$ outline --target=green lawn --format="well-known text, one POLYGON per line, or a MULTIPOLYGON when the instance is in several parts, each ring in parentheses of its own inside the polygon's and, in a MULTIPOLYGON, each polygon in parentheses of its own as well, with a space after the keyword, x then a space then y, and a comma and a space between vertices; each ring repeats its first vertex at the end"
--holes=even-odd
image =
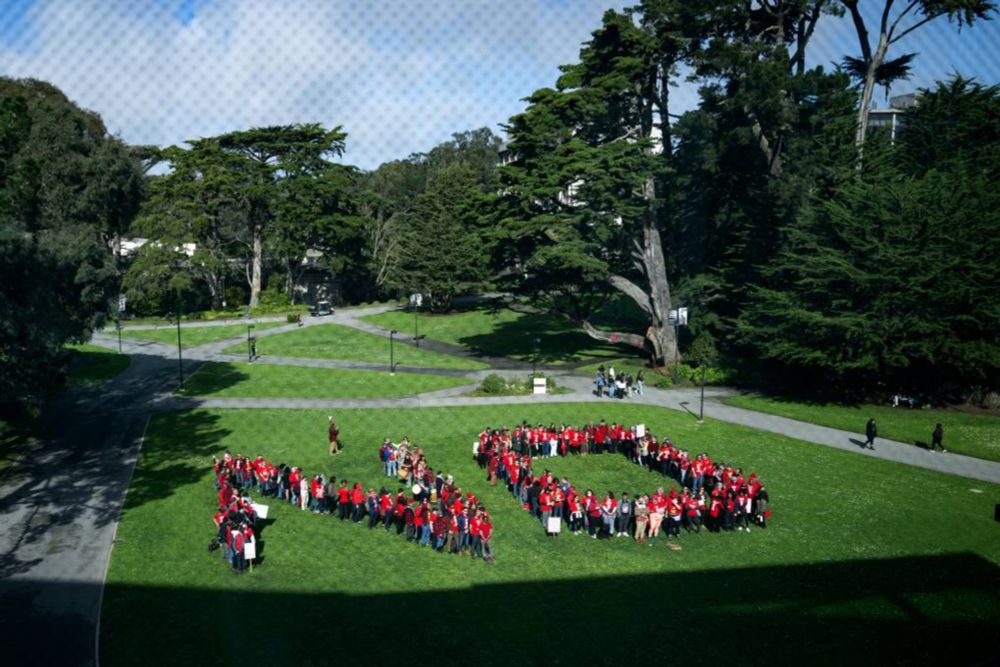
MULTIPOLYGON (((245 341, 236 346, 242 354, 247 354, 247 344, 245 340, 247 334, 247 326, 243 324, 203 327, 181 327, 181 340, 182 348, 189 348, 241 336, 245 341)), ((176 327, 164 326, 163 328, 148 330, 134 330, 122 329, 123 338, 141 340, 172 345, 177 345, 177 331, 176 327)), ((286 325, 284 322, 257 323, 252 331, 256 332, 286 325)))
MULTIPOLYGON (((559 364, 575 362, 594 357, 613 357, 621 354, 625 348, 619 345, 601 343, 589 337, 573 324, 553 317, 515 312, 506 308, 491 309, 485 307, 440 315, 420 313, 417 328, 430 339, 465 347, 480 355, 505 357, 529 361, 536 355, 538 363, 559 364), (533 349, 534 339, 538 339, 537 356, 533 349)), ((395 328, 408 334, 414 334, 414 316, 412 312, 399 310, 368 316, 361 319, 387 329, 395 328)))
POLYGON ((839 429, 864 433, 867 420, 874 417, 878 425, 878 436, 928 448, 936 422, 941 422, 944 428, 944 445, 948 451, 1000 462, 1000 418, 939 409, 915 410, 874 405, 852 405, 808 403, 761 396, 740 396, 724 399, 727 404, 839 429))
POLYGON ((386 372, 361 371, 258 364, 208 362, 186 381, 181 394, 190 396, 197 395, 221 397, 272 398, 381 398, 408 396, 468 384, 468 379, 410 373, 397 373, 391 376, 386 372))
MULTIPOLYGON (((133 664, 140 654, 144 665, 241 665, 251 650, 255 663, 288 665, 441 663, 444 655, 469 664, 607 664, 698 664, 739 659, 740 664, 974 664, 1000 651, 1000 526, 991 519, 999 487, 874 459, 709 420, 700 428, 687 415, 638 405, 539 405, 335 411, 346 452, 332 459, 326 452, 326 411, 202 410, 157 415, 150 425, 117 533, 101 619, 101 664, 133 664), (680 443, 758 472, 770 490, 774 514, 770 528, 749 533, 683 535, 683 552, 638 546, 623 538, 607 542, 566 535, 549 539, 502 487, 490 488, 470 455, 470 444, 481 427, 524 420, 579 423, 602 418, 644 423, 680 443), (405 435, 424 447, 432 463, 482 498, 495 518, 497 565, 423 551, 401 538, 273 503, 263 535, 262 562, 253 574, 235 577, 206 546, 213 534, 211 514, 216 503, 209 457, 225 450, 265 456, 375 487, 384 482, 375 453, 381 437, 405 435), (390 637, 376 629, 387 625, 396 630, 390 637)), ((598 492, 651 490, 667 480, 608 455, 537 463, 598 492)))
POLYGON ((67 377, 69 384, 74 385, 102 382, 116 376, 127 368, 130 363, 130 359, 127 355, 121 354, 105 348, 90 344, 68 345, 68 349, 72 350, 67 371, 67 377))
MULTIPOLYGON (((262 338, 258 341, 258 353, 262 355, 343 360, 389 365, 390 341, 383 337, 338 324, 322 324, 262 338)), ((485 364, 461 357, 439 353, 398 342, 394 345, 395 364, 399 365, 474 370, 486 368, 485 364)), ((236 353, 245 352, 245 344, 230 347, 225 352, 236 353)))

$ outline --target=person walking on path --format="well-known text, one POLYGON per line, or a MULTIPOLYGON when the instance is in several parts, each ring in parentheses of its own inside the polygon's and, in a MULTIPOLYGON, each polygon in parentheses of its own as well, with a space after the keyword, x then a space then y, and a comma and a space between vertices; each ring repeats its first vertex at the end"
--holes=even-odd
POLYGON ((334 455, 340 452, 339 443, 339 432, 332 416, 328 416, 329 424, 328 430, 329 438, 329 454, 334 455))
POLYGON ((867 423, 866 428, 866 445, 868 449, 874 449, 874 441, 877 436, 877 426, 874 418, 870 418, 867 423))
POLYGON ((948 451, 943 446, 943 426, 939 421, 936 426, 932 434, 931 452, 935 451, 939 446, 942 452, 948 451))

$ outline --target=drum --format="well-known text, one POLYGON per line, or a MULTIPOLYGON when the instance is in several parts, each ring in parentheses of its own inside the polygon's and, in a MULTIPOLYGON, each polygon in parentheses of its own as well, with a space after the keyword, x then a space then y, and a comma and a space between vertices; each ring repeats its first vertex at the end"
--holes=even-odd
POLYGON ((419 497, 423 492, 423 488, 421 484, 417 483, 412 486, 412 491, 413 495, 419 497))

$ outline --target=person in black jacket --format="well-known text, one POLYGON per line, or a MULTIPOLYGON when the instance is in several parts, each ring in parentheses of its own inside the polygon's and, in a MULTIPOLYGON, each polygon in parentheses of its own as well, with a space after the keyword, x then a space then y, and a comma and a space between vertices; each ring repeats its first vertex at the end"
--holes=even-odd
POLYGON ((867 438, 866 445, 868 449, 874 449, 874 441, 877 436, 877 426, 874 418, 870 418, 867 423, 866 428, 866 434, 867 438))
POLYGON ((937 423, 932 435, 931 452, 935 451, 936 448, 940 447, 942 452, 948 451, 943 446, 943 427, 941 423, 937 423))

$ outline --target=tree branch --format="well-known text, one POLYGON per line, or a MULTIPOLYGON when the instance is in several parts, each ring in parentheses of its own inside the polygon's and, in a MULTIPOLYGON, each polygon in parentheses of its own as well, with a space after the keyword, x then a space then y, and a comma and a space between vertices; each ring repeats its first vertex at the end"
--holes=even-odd
POLYGON ((634 283, 624 277, 617 275, 612 275, 607 278, 610 285, 630 298, 648 315, 653 314, 653 306, 647 293, 634 283))
POLYGON ((941 16, 941 14, 933 14, 926 17, 908 28, 895 37, 889 40, 889 44, 893 44, 901 40, 907 35, 927 23, 941 16))
POLYGON ((869 39, 868 32, 863 19, 858 9, 857 0, 844 0, 844 4, 848 9, 851 15, 856 31, 863 57, 866 64, 870 63, 872 54, 869 39))
POLYGON ((596 329, 588 320, 584 320, 580 323, 586 334, 596 340, 613 343, 621 343, 626 344, 641 350, 645 348, 645 338, 637 334, 622 332, 608 332, 596 329))

